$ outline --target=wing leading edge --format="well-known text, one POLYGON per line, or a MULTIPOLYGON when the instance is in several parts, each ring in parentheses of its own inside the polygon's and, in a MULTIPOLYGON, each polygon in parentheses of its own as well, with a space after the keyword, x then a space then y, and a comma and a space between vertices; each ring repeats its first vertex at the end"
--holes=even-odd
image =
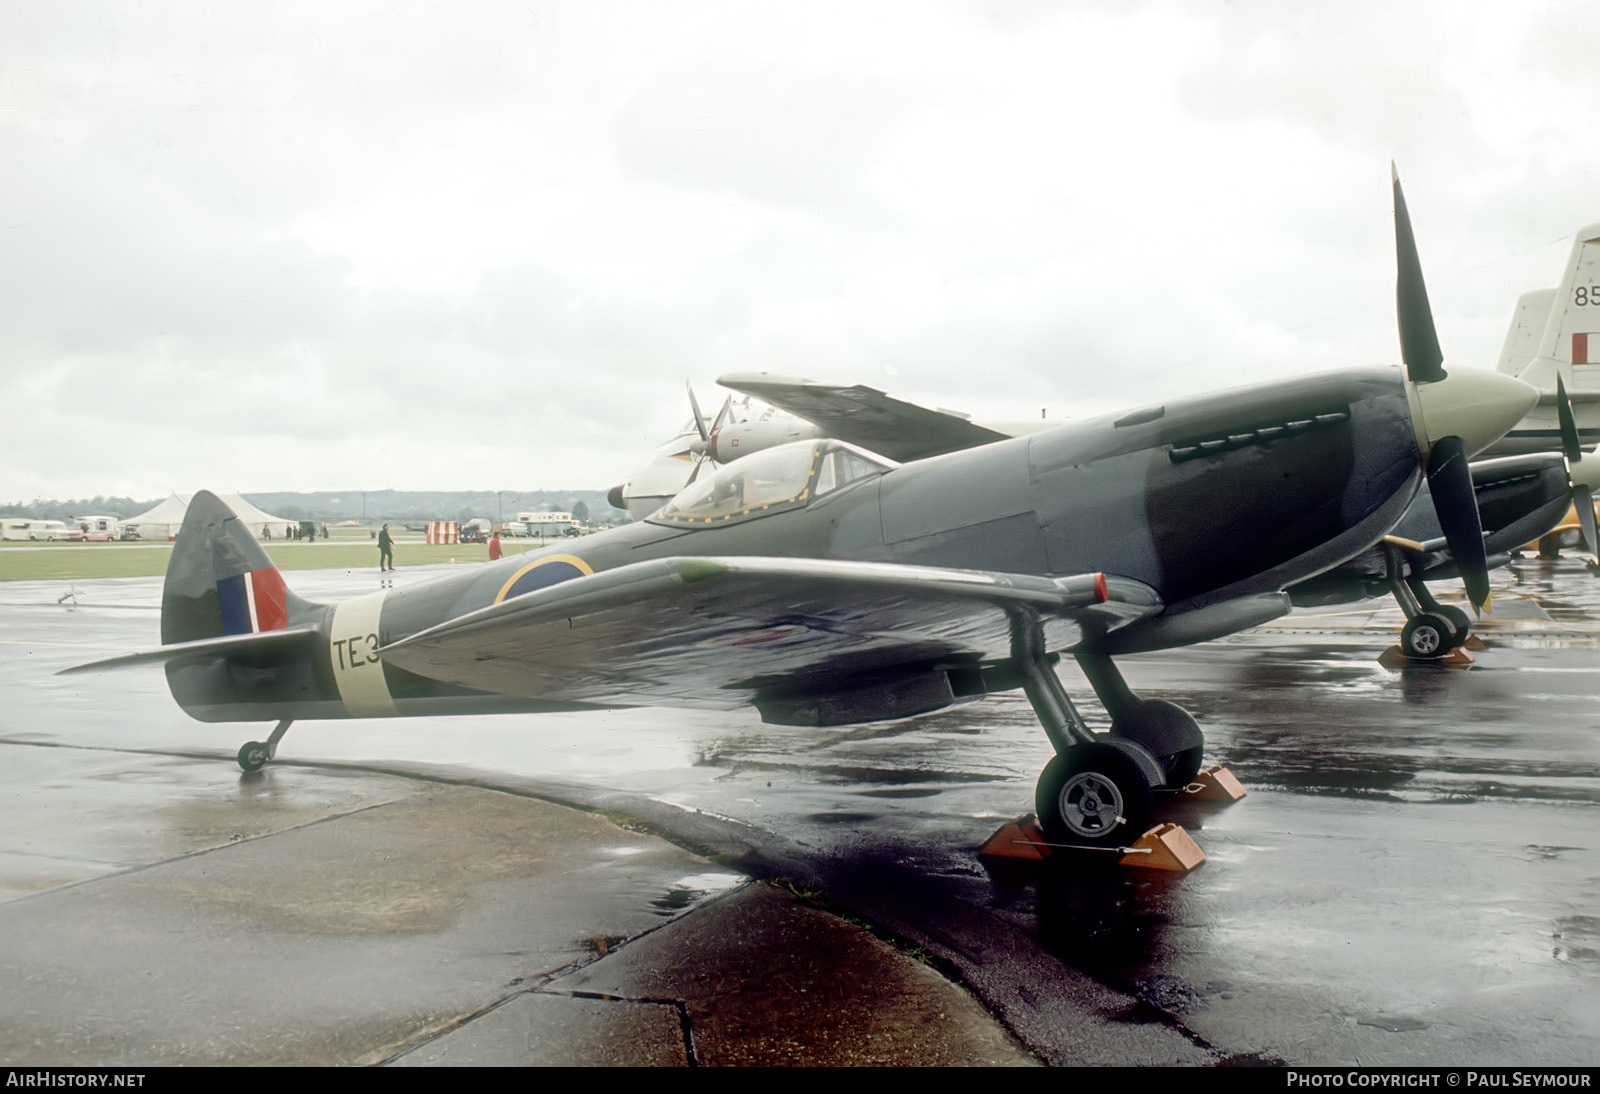
POLYGON ((962 695, 982 693, 982 670, 1011 656, 1014 627, 1038 621, 1047 650, 1062 650, 1159 612, 1164 607, 1154 590, 1138 582, 1095 574, 1056 578, 881 563, 758 557, 663 559, 637 563, 557 585, 471 613, 379 647, 385 663, 436 680, 507 695, 628 705, 667 705, 727 709, 754 703, 770 721, 829 724, 901 716, 943 706, 962 695))

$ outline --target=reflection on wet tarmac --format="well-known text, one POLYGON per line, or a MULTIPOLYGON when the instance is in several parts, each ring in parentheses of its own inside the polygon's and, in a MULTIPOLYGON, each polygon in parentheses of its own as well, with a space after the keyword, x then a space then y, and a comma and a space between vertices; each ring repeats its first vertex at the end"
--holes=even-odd
POLYGON ((729 873, 704 873, 678 879, 664 893, 649 902, 662 915, 673 915, 711 896, 742 884, 746 879, 740 875, 729 873))
MULTIPOLYGON (((193 771, 230 760, 249 727, 199 725, 173 709, 158 674, 60 682, 55 667, 149 644, 153 615, 96 606, 152 606, 158 582, 78 583, 75 609, 53 605, 54 587, 1 587, 3 738, 20 811, 0 827, 1 898, 65 883, 127 862, 132 844, 124 825, 156 823, 177 846, 218 807, 270 818, 341 794, 338 774, 295 763, 411 760, 608 787, 744 824, 805 855, 826 896, 929 950, 1049 1060, 1071 1061, 1083 1034, 1051 1026, 1051 998, 1099 985, 1115 995, 1103 1013, 1129 1026, 1159 1025, 1211 1060, 1233 1055, 1313 1063, 1598 1062, 1600 1011, 1592 1002, 1600 973, 1600 835, 1600 584, 1577 560, 1517 563, 1496 573, 1497 616, 1479 627, 1489 645, 1471 669, 1379 666, 1375 658, 1400 632, 1399 611, 1378 601, 1344 612, 1302 613, 1220 643, 1123 659, 1133 688, 1193 710, 1208 734, 1208 758, 1231 766, 1251 795, 1232 807, 1172 802, 1162 815, 1191 829, 1210 860, 1185 878, 1123 870, 1100 858, 1057 860, 1043 868, 981 865, 973 850, 1002 821, 1031 808, 1032 783, 1050 752, 1026 702, 1013 693, 917 719, 845 730, 765 727, 753 715, 634 711, 524 718, 410 720, 295 727, 281 753, 284 764, 237 780, 227 804, 193 771), (87 848, 76 841, 84 818, 55 815, 44 791, 54 770, 80 772, 105 750, 132 747, 214 759, 169 758, 131 778, 107 766, 87 848)), ((654 915, 669 916, 738 882, 732 873, 687 878, 636 896, 654 915)), ((315 574, 307 594, 332 598, 369 589, 359 575, 315 574)), ((1060 671, 1075 699, 1089 696, 1073 666, 1060 671)), ((1091 723, 1105 723, 1092 698, 1082 705, 1091 723)))

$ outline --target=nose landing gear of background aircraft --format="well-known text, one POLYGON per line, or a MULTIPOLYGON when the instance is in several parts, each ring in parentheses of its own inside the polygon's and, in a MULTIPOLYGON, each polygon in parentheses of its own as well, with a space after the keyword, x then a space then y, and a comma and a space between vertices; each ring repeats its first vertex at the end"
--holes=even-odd
POLYGON ((1464 646, 1472 636, 1471 619, 1465 611, 1452 605, 1442 605, 1432 595, 1425 582, 1415 577, 1405 577, 1401 553, 1402 546, 1398 541, 1386 540, 1384 546, 1390 591, 1407 619, 1398 644, 1401 653, 1409 660, 1437 660, 1464 646))

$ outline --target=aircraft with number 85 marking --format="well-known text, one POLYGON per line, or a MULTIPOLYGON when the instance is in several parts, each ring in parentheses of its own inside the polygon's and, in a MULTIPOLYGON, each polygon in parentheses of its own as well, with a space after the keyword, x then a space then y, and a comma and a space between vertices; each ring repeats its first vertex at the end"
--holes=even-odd
MULTIPOLYGON (((1284 589, 1364 552, 1396 524, 1427 476, 1441 524, 1466 572, 1481 536, 1466 460, 1520 419, 1536 396, 1525 384, 1489 371, 1443 370, 1398 179, 1395 183, 1403 369, 1352 369, 1155 405, 900 465, 837 439, 810 439, 756 453, 699 479, 643 522, 334 605, 296 597, 246 528, 214 494, 196 494, 173 552, 163 591, 160 648, 66 671, 162 662, 177 703, 201 721, 278 720, 270 739, 240 749, 242 767, 261 767, 294 719, 546 711, 644 705, 756 709, 771 724, 835 725, 907 717, 1012 688, 1024 690, 1057 754, 1039 778, 1036 807, 1048 838, 1067 844, 1120 846, 1143 831, 1156 789, 1185 786, 1200 766, 1204 737, 1181 707, 1132 693, 1112 660, 1120 654, 1200 642, 1264 622, 1289 610, 1284 589), (1053 671, 1060 655, 1075 656, 1111 718, 1109 733, 1091 731, 1053 671)), ((1488 594, 1484 574, 1465 573, 1475 603, 1488 594)))

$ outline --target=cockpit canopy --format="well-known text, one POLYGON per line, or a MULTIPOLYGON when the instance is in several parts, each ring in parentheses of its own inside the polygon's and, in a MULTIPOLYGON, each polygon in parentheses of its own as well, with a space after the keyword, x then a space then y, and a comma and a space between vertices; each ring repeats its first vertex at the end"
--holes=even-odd
POLYGON ((824 438, 790 443, 745 456, 690 484, 647 520, 658 524, 699 526, 732 524, 798 508, 851 483, 883 473, 898 465, 893 462, 837 439, 824 438))

